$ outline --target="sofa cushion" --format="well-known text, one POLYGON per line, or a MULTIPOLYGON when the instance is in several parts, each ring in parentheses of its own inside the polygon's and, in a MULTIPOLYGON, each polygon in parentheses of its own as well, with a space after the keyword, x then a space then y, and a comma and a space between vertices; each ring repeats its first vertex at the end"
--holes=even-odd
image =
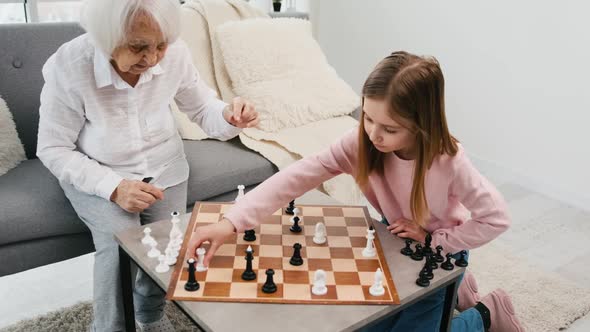
POLYGON ((184 146, 190 168, 190 173, 188 181, 188 191, 187 195, 188 205, 200 200, 204 200, 236 189, 237 185, 242 184, 246 186, 257 184, 263 181, 275 173, 277 169, 273 164, 259 154, 248 149, 240 142, 238 137, 226 142, 212 140, 192 141, 184 140, 184 146))
POLYGON ((44 166, 38 159, 25 160, 18 166, 0 177, 0 200, 2 204, 0 210, 0 245, 22 241, 59 235, 79 233, 87 231, 86 226, 80 221, 63 192, 57 180, 44 166))

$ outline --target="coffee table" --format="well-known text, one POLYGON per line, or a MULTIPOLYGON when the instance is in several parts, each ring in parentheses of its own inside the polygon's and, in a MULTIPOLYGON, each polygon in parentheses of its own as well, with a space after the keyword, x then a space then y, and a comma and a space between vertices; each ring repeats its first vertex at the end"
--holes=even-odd
MULTIPOLYGON (((447 289, 441 326, 441 331, 449 331, 452 316, 456 301, 456 291, 464 268, 455 267, 452 271, 436 269, 430 287, 424 288, 417 286, 415 281, 425 261, 414 261, 400 254, 400 249, 405 245, 402 240, 389 234, 383 224, 374 221, 374 226, 378 235, 395 283, 400 300, 400 305, 322 305, 205 302, 173 301, 195 324, 205 331, 276 331, 286 332, 317 331, 352 331, 371 326, 393 315, 403 309, 443 288, 447 289)), ((132 295, 131 270, 132 262, 145 272, 165 291, 168 287, 172 270, 165 273, 155 273, 157 260, 147 257, 147 249, 141 242, 144 226, 138 226, 116 234, 115 238, 119 245, 121 277, 122 281, 126 327, 127 331, 135 331, 135 324, 132 295)), ((297 204, 338 205, 338 201, 314 189, 296 200, 297 204)), ((152 230, 151 235, 158 241, 160 250, 168 240, 168 234, 171 226, 169 221, 161 221, 149 225, 152 230)), ((190 212, 181 216, 180 228, 186 229, 190 218, 190 212)))

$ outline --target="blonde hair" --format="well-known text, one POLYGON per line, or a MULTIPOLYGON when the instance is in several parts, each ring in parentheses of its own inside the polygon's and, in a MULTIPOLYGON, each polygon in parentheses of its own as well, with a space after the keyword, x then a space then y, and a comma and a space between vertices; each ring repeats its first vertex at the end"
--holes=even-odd
POLYGON ((80 24, 86 31, 95 44, 106 56, 110 56, 115 49, 126 41, 126 36, 132 23, 138 14, 146 14, 154 20, 158 25, 168 43, 173 43, 178 37, 180 33, 180 4, 178 0, 86 0, 82 7, 80 18, 80 24))
MULTIPOLYGON (((458 149, 457 140, 449 132, 445 115, 444 96, 444 78, 439 64, 436 59, 417 56, 403 51, 393 53, 378 63, 365 82, 362 92, 364 106, 364 98, 376 98, 385 100, 389 106, 389 116, 400 123, 409 123, 409 129, 415 136, 416 157, 413 175, 413 182, 410 202, 413 220, 423 228, 426 224, 426 219, 428 215, 428 206, 425 193, 425 177, 435 158, 442 154, 456 155, 458 149)), ((385 154, 377 150, 373 145, 364 129, 364 111, 360 118, 359 135, 359 165, 355 178, 360 187, 366 186, 369 175, 373 172, 383 175, 385 154)))

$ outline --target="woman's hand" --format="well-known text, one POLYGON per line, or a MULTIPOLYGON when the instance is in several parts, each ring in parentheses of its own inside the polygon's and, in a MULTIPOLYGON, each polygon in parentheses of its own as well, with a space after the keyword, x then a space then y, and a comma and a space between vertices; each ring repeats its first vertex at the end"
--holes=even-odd
POLYGON ((259 122, 258 113, 255 109, 252 103, 240 97, 235 97, 230 105, 223 110, 223 115, 225 120, 232 125, 236 127, 243 128, 248 128, 256 126, 259 122))
POLYGON ((198 248, 206 241, 210 241, 210 246, 205 255, 203 262, 204 266, 209 266, 210 261, 215 253, 228 237, 234 233, 235 228, 231 222, 224 218, 219 223, 198 227, 194 235, 191 239, 188 245, 188 252, 194 256, 196 256, 196 249, 198 248))
POLYGON ((414 222, 403 218, 401 218, 386 227, 391 233, 396 235, 402 238, 407 238, 412 239, 419 242, 424 243, 427 232, 421 227, 414 222))
POLYGON ((141 212, 156 202, 156 200, 160 200, 164 198, 163 191, 152 185, 138 180, 129 180, 123 179, 112 194, 110 200, 117 204, 126 211, 132 213, 141 212))

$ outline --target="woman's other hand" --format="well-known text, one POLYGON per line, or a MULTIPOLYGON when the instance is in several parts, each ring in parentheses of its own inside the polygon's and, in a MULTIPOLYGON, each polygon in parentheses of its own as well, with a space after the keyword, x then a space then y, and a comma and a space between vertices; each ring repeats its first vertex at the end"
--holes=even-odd
POLYGON ((236 127, 243 128, 248 128, 255 127, 259 122, 258 115, 259 115, 252 103, 240 97, 235 97, 230 105, 224 109, 223 114, 225 120, 232 125, 236 127))
POLYGON ((119 184, 111 196, 111 200, 117 204, 126 211, 132 213, 141 212, 156 202, 156 200, 160 200, 164 198, 164 194, 163 191, 152 185, 138 180, 129 180, 123 179, 119 184))

